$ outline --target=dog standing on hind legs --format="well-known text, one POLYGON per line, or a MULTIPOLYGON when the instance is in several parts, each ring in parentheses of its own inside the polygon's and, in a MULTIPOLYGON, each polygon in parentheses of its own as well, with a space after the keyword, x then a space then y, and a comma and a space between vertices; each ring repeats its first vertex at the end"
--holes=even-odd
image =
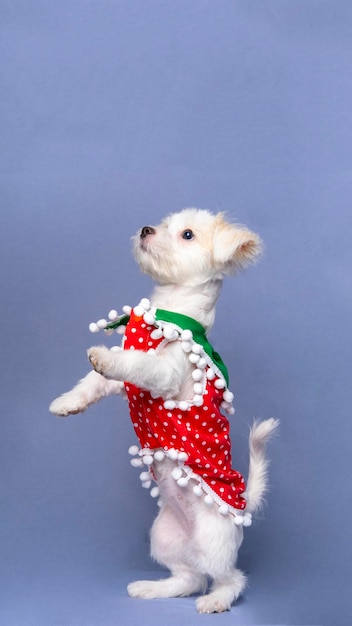
POLYGON ((155 480, 151 495, 159 498, 160 510, 151 530, 151 556, 171 571, 170 577, 162 580, 133 582, 128 587, 129 596, 141 598, 173 597, 200 594, 195 603, 201 614, 227 611, 245 589, 246 577, 236 566, 237 554, 243 539, 243 528, 251 523, 251 515, 261 506, 267 486, 266 444, 279 423, 273 419, 254 423, 249 440, 250 458, 247 488, 241 474, 232 468, 229 423, 223 412, 231 415, 233 394, 228 390, 228 372, 222 360, 209 343, 207 335, 214 321, 216 304, 224 277, 254 261, 261 251, 261 239, 246 228, 227 223, 223 215, 196 209, 186 209, 168 216, 156 227, 144 226, 134 238, 134 254, 140 269, 152 277, 156 284, 150 300, 144 299, 134 308, 124 307, 124 316, 111 312, 111 323, 101 320, 90 329, 111 332, 116 329, 124 334, 122 347, 109 350, 104 346, 89 348, 88 355, 93 370, 72 389, 52 402, 49 410, 60 416, 81 412, 104 396, 121 393, 127 395, 132 422, 141 447, 131 446, 132 464, 145 470, 140 475, 143 486, 149 488, 155 480), (211 589, 207 592, 209 578, 212 582, 211 589))

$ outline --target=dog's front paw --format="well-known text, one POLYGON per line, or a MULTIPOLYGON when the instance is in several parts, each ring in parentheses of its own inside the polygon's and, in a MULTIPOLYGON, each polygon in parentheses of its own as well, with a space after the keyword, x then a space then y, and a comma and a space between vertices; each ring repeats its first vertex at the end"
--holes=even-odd
POLYGON ((107 378, 114 378, 115 368, 115 364, 116 360, 114 355, 107 347, 103 346, 94 346, 87 351, 88 358, 91 364, 95 371, 107 378))
POLYGON ((52 401, 49 407, 49 411, 54 414, 60 417, 64 417, 71 414, 76 414, 85 411, 88 406, 87 400, 82 394, 78 394, 70 392, 68 392, 52 401))

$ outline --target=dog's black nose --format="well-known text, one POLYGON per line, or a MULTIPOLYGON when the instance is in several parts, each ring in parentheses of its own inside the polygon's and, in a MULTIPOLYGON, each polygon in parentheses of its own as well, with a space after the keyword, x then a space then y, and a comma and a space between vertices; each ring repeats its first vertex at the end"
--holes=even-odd
POLYGON ((144 226, 141 230, 140 237, 143 239, 147 237, 148 235, 152 235, 155 234, 155 230, 153 227, 149 226, 144 226))

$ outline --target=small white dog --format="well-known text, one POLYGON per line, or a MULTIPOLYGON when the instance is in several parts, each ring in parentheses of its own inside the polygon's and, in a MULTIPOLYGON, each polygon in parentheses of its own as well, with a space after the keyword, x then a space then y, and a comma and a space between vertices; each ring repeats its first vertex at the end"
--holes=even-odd
POLYGON ((81 412, 104 396, 121 393, 127 394, 132 420, 140 445, 131 447, 132 465, 145 468, 140 476, 144 487, 157 483, 151 490, 152 497, 160 496, 160 510, 151 530, 151 556, 171 571, 171 577, 162 580, 133 582, 128 587, 129 596, 141 598, 171 597, 201 594, 195 603, 200 613, 226 612, 242 592, 247 578, 234 564, 243 538, 243 527, 251 524, 251 515, 261 504, 267 487, 265 445, 278 423, 274 418, 253 425, 250 434, 250 463, 247 489, 241 474, 232 469, 228 419, 223 414, 223 410, 231 415, 233 394, 227 389, 228 379, 226 367, 205 336, 214 322, 216 304, 224 276, 244 267, 256 259, 261 249, 260 237, 245 228, 227 223, 222 214, 214 215, 205 210, 187 209, 168 217, 158 227, 145 226, 134 238, 134 255, 142 271, 150 275, 157 283, 150 300, 144 299, 134 308, 124 307, 125 315, 111 314, 112 322, 99 321, 91 330, 103 327, 108 331, 117 328, 124 333, 123 348, 111 349, 101 346, 88 349, 89 359, 94 369, 71 390, 52 402, 49 409, 58 416, 81 412), (207 594, 209 578, 213 583, 207 594))

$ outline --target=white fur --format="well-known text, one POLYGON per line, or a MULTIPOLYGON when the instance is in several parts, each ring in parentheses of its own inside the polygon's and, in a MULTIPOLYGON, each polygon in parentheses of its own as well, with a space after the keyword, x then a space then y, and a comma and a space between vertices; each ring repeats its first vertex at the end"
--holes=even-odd
MULTIPOLYGON (((171 476, 174 463, 166 458, 155 467, 163 503, 151 531, 151 556, 170 570, 171 576, 164 580, 134 582, 127 587, 131 597, 148 598, 186 596, 197 593, 204 593, 196 601, 197 610, 203 614, 228 610, 244 589, 246 582, 244 574, 235 567, 236 557, 243 538, 243 528, 234 524, 232 515, 222 516, 215 506, 210 508, 192 493, 193 480, 189 481, 187 488, 180 488, 171 476), (213 582, 210 591, 206 594, 209 578, 213 582)), ((226 222, 222 214, 215 215, 198 209, 186 209, 168 217, 158 226, 139 232, 133 239, 135 257, 142 271, 150 275, 157 283, 151 298, 152 307, 169 310, 193 317, 209 331, 213 323, 216 304, 224 276, 244 267, 256 259, 261 249, 261 239, 249 230, 226 222), (186 240, 184 233, 190 229, 194 236, 186 240)), ((158 353, 150 354, 139 351, 111 351, 103 346, 88 349, 88 357, 94 369, 71 390, 52 402, 49 410, 61 416, 82 411, 105 396, 123 392, 123 381, 128 381, 150 391, 154 396, 189 400, 192 396, 193 382, 190 375, 190 363, 177 342, 168 345, 158 353)), ((250 467, 246 494, 248 511, 253 512, 261 505, 267 484, 267 462, 265 458, 265 444, 279 423, 273 419, 254 424, 250 436, 250 467)))

